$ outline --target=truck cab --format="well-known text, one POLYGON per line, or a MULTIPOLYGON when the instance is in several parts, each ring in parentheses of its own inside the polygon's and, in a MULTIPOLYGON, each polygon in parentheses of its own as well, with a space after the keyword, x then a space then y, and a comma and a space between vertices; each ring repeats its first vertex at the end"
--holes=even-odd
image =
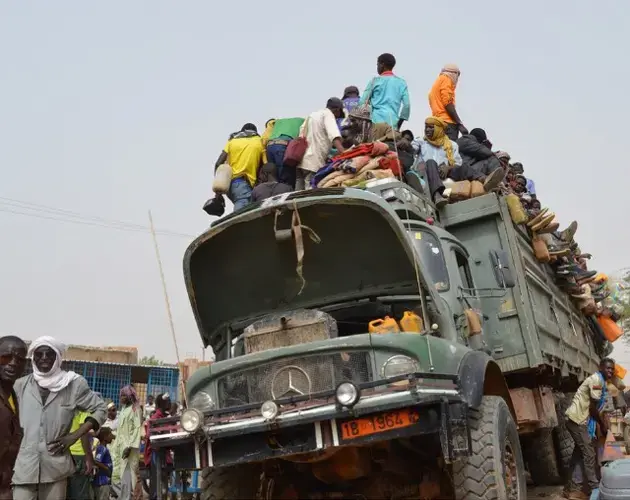
MULTIPOLYGON (((151 436, 154 449, 173 452, 175 469, 201 470, 204 491, 225 498, 338 498, 346 494, 368 498, 468 498, 472 491, 480 498, 525 498, 525 474, 515 408, 499 364, 489 353, 482 331, 471 327, 470 315, 484 319, 478 303, 483 295, 475 285, 473 262, 465 246, 441 225, 440 216, 427 198, 400 181, 371 181, 365 189, 339 188, 287 193, 252 205, 218 221, 188 247, 184 261, 184 275, 193 310, 204 344, 213 346, 218 362, 197 371, 187 383, 188 409, 178 418, 152 422, 151 426, 170 426, 171 432, 151 436), (422 331, 371 332, 372 321, 387 317, 398 321, 406 311, 422 317, 422 331)), ((494 291, 503 294, 514 280, 499 256, 494 291)))

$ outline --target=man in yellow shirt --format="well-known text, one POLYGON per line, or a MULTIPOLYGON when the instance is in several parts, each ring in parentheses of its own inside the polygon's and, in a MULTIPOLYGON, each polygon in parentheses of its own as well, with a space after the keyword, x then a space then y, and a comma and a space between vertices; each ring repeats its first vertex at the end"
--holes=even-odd
MULTIPOLYGON (((244 208, 250 203, 252 190, 256 183, 258 170, 262 163, 264 147, 262 139, 258 133, 255 125, 250 122, 241 127, 241 131, 231 136, 215 164, 215 173, 219 166, 227 163, 232 168, 232 180, 227 195, 234 205, 234 211, 244 208)), ((222 216, 224 208, 224 201, 222 195, 217 194, 214 198, 207 201, 203 208, 210 215, 222 216)))
POLYGON ((468 131, 462 122, 455 108, 456 100, 456 87, 461 73, 457 65, 453 64, 447 64, 442 69, 438 77, 431 88, 429 95, 429 101, 432 116, 439 118, 447 123, 446 134, 452 141, 457 141, 460 131, 462 135, 467 135, 468 131))
MULTIPOLYGON (((92 481, 92 473, 94 469, 94 460, 92 451, 91 440, 89 433, 74 443, 69 449, 76 466, 75 474, 68 479, 67 496, 67 500, 89 500, 93 499, 92 481)), ((77 411, 73 420, 70 432, 76 432, 90 414, 87 412, 77 411)))
MULTIPOLYGON (((565 414, 566 418, 566 427, 575 443, 574 449, 569 470, 573 471, 576 465, 581 465, 586 480, 590 489, 598 488, 598 483, 596 471, 596 458, 595 449, 592 442, 595 437, 597 424, 604 436, 607 432, 607 424, 601 413, 606 401, 606 384, 614 377, 615 361, 609 358, 603 358, 600 363, 599 371, 590 376, 581 384, 565 414)), ((571 476, 565 486, 566 492, 577 491, 578 489, 571 476)))

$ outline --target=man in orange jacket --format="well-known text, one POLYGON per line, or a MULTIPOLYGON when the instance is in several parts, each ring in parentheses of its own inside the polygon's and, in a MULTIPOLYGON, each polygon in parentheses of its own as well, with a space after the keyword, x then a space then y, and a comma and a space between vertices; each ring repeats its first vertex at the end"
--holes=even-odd
POLYGON ((456 100, 455 96, 457 83, 461 73, 457 65, 453 64, 447 64, 443 68, 433 85, 429 94, 429 104, 431 108, 432 116, 439 118, 447 123, 446 134, 451 141, 456 141, 460 132, 464 135, 468 134, 468 131, 462 122, 456 110, 455 104, 456 100))

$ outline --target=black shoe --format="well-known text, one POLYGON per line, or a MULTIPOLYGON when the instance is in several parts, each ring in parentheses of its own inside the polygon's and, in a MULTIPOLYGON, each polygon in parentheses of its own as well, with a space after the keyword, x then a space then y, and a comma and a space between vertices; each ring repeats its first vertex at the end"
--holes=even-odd
POLYGON ((225 203, 224 199, 222 195, 218 195, 214 198, 210 199, 204 204, 203 209, 208 215, 213 216, 219 217, 223 215, 225 211, 225 203))

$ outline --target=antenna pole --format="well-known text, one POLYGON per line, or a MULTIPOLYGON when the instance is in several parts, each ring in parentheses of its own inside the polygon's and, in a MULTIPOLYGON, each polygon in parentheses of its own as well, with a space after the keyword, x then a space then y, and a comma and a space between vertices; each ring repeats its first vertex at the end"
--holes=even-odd
MULTIPOLYGON (((179 370, 181 364, 173 319, 170 302, 163 270, 161 258, 153 221, 151 210, 148 213, 150 225, 150 229, 152 236, 162 284, 168 318, 175 349, 176 356, 179 370)), ((186 396, 184 379, 181 380, 182 397, 185 404, 186 404, 186 396)))

